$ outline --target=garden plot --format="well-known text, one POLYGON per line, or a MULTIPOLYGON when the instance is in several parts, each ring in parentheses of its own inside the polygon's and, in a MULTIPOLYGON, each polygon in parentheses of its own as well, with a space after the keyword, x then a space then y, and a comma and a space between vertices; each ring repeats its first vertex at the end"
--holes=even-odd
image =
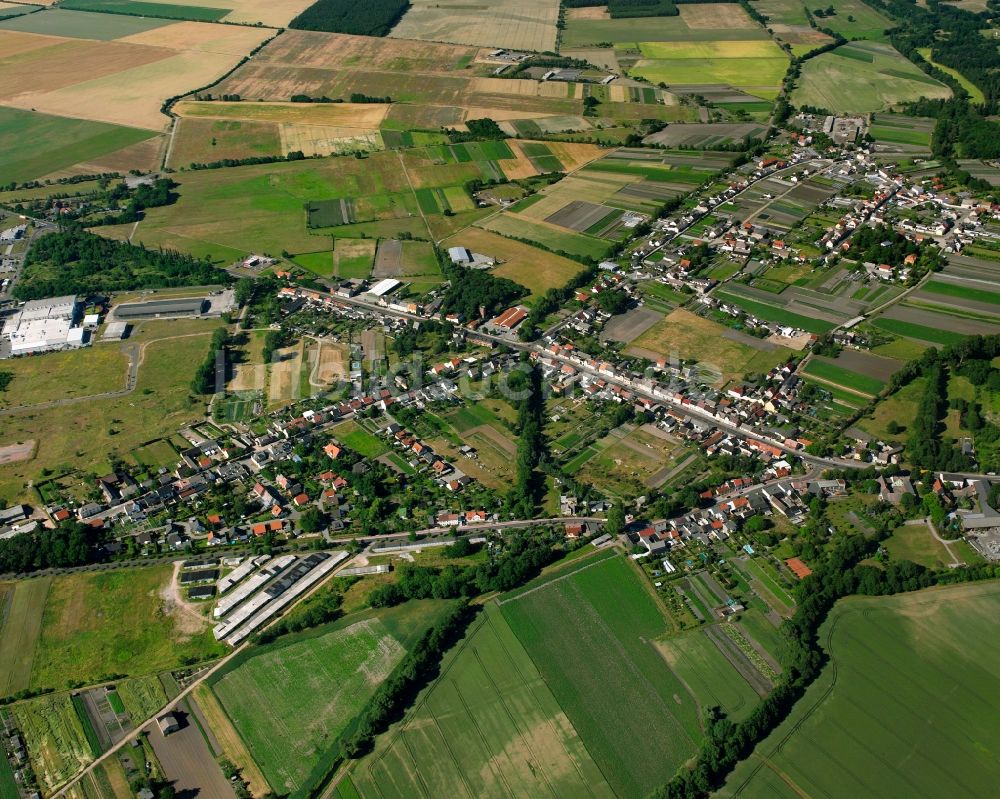
POLYGON ((662 145, 669 147, 686 147, 710 149, 714 146, 735 144, 747 139, 753 139, 761 136, 766 130, 766 126, 749 123, 686 123, 669 125, 661 131, 650 135, 644 139, 644 143, 662 145))
POLYGON ((916 307, 901 303, 890 307, 873 320, 875 327, 909 338, 934 344, 949 344, 971 335, 991 335, 1000 332, 1000 327, 997 323, 975 319, 965 318, 916 307))
MULTIPOLYGON (((1000 293, 998 284, 994 283, 988 288, 981 281, 976 283, 958 282, 936 278, 924 284, 920 290, 908 296, 907 301, 913 305, 923 307, 932 307, 953 315, 966 315, 986 319, 1000 315, 1000 293)), ((1000 317, 996 322, 1000 325, 1000 317)))
POLYGON ((905 116, 896 114, 878 114, 872 116, 872 122, 867 133, 875 140, 878 152, 922 153, 929 154, 931 138, 936 121, 931 118, 905 116))

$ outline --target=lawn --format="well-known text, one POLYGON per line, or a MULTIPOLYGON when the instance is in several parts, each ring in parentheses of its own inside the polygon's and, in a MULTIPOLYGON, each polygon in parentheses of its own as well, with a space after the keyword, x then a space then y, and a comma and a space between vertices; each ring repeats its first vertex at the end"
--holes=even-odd
POLYGON ((29 687, 33 661, 38 637, 41 631, 43 611, 52 580, 49 576, 31 580, 0 584, 0 618, 2 622, 0 629, 0 696, 9 696, 29 687))
POLYGON ((332 430, 338 441, 350 449, 356 452, 365 458, 372 459, 380 456, 389 450, 389 445, 382 439, 365 430, 356 422, 352 420, 336 426, 332 430))
POLYGON ((377 613, 367 611, 346 617, 332 624, 297 635, 280 638, 275 643, 248 651, 211 678, 212 688, 271 786, 280 793, 292 792, 307 784, 314 767, 323 767, 328 753, 377 688, 444 606, 440 601, 410 603, 377 613))
POLYGON ((804 368, 806 374, 868 396, 876 396, 884 387, 886 383, 875 378, 852 371, 829 361, 814 356, 804 368))
POLYGON ((76 164, 96 159, 133 144, 147 140, 156 134, 151 131, 96 122, 78 120, 7 108, 0 108, 0 172, 5 182, 25 182, 54 173, 76 164))
POLYGON ((350 784, 355 792, 342 795, 407 799, 414 796, 505 798, 512 796, 590 797, 609 799, 615 795, 530 656, 511 629, 504 614, 494 602, 486 606, 463 640, 445 657, 440 676, 419 698, 402 723, 377 740, 375 751, 350 770, 350 784))
POLYGON ((161 593, 167 585, 173 565, 158 566, 66 575, 54 578, 43 613, 43 622, 32 669, 31 684, 33 688, 62 688, 71 683, 93 683, 114 674, 145 675, 177 666, 187 659, 204 660, 223 654, 224 648, 215 642, 206 622, 199 630, 196 620, 167 610, 161 593))
POLYGON ((862 417, 857 425, 877 438, 884 441, 894 440, 898 442, 905 433, 890 434, 887 427, 892 421, 900 425, 900 430, 904 432, 908 422, 915 418, 920 400, 925 388, 926 382, 923 378, 918 378, 904 386, 889 396, 879 401, 870 417, 862 417))
POLYGON ((93 759, 93 754, 74 704, 69 694, 64 693, 30 700, 16 705, 11 709, 17 726, 23 735, 33 770, 37 779, 47 794, 58 785, 73 775, 93 759))
POLYGON ((662 356, 697 361, 704 370, 704 380, 721 377, 722 383, 739 379, 746 373, 764 372, 787 359, 789 352, 786 348, 777 347, 771 350, 757 349, 736 339, 739 335, 722 325, 682 309, 677 309, 647 330, 630 344, 629 352, 647 357, 662 356))
POLYGON ((609 783, 618 796, 642 796, 661 783, 693 754, 701 738, 698 706, 652 643, 667 632, 667 625, 656 601, 626 558, 613 556, 519 594, 501 606, 504 615, 609 783))
POLYGON ((924 797, 992 795, 1000 778, 1000 765, 989 744, 1000 734, 1000 696, 994 688, 1000 676, 1000 640, 994 633, 995 618, 1000 610, 1000 583, 990 582, 935 589, 883 598, 850 598, 839 602, 821 628, 819 638, 831 661, 788 717, 731 775, 724 789, 715 795, 725 799, 732 797, 788 799, 805 796, 853 796, 862 799, 892 796, 924 797))
POLYGON ((882 544, 894 560, 909 560, 929 568, 941 568, 953 562, 953 558, 945 546, 934 537, 925 523, 921 522, 917 524, 899 526, 882 544))
POLYGON ((179 457, 173 446, 166 439, 159 439, 143 445, 133 450, 131 455, 137 464, 156 470, 162 467, 173 467, 177 465, 179 457))

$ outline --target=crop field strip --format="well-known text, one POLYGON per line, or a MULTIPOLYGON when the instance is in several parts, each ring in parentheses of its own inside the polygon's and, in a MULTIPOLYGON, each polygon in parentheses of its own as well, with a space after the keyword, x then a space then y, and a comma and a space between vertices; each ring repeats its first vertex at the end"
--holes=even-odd
POLYGON ((1000 602, 1000 584, 995 582, 924 591, 887 598, 852 598, 838 604, 821 630, 821 642, 832 658, 823 673, 794 708, 790 717, 733 773, 719 797, 796 796, 848 791, 860 797, 883 796, 901 788, 912 797, 935 797, 946 793, 978 796, 998 778, 997 763, 977 741, 987 740, 1000 707, 993 686, 997 678, 998 640, 986 631, 1000 602), (878 678, 892 672, 896 679, 878 678))
POLYGON ((584 569, 502 606, 504 616, 526 649, 616 793, 640 795, 657 783, 664 769, 684 761, 699 741, 698 708, 649 640, 664 634, 666 626, 657 604, 623 558, 609 558, 594 568, 584 569), (621 706, 633 709, 626 719, 619 713, 621 706), (637 752, 631 743, 643 740, 645 745, 637 752), (605 679, 608 674, 618 675, 612 682, 605 679))
POLYGON ((14 694, 29 687, 36 644, 41 631, 43 611, 51 583, 51 578, 39 578, 0 586, 0 695, 6 696, 14 694))

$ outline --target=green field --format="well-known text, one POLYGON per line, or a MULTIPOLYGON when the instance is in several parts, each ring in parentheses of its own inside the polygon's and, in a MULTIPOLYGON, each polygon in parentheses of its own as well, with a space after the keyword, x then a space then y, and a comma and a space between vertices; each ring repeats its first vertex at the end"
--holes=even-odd
POLYGON ((895 319, 877 318, 871 321, 874 326, 885 331, 907 337, 931 343, 946 345, 961 342, 966 336, 962 334, 895 319))
POLYGON ((804 373, 859 392, 871 396, 877 395, 885 386, 884 382, 875 378, 863 375, 830 362, 813 357, 804 369, 804 373))
POLYGON ((931 131, 911 129, 885 124, 873 124, 869 129, 869 133, 875 140, 890 143, 907 144, 926 147, 930 145, 931 131))
POLYGON ((16 583, 0 584, 0 685, 0 696, 9 696, 29 687, 37 639, 41 631, 43 613, 52 578, 45 577, 16 583))
POLYGON ((962 285, 936 280, 932 280, 921 287, 924 291, 949 297, 980 301, 1000 306, 1000 292, 985 290, 981 288, 962 285))
POLYGON ((171 574, 172 565, 160 566, 114 570, 98 573, 79 573, 54 577, 44 609, 42 628, 34 658, 31 680, 32 687, 64 688, 70 683, 93 683, 114 674, 144 675, 176 666, 188 658, 199 661, 220 655, 225 649, 214 640, 206 622, 204 630, 198 633, 182 631, 179 620, 165 611, 161 593, 171 574))
POLYGON ((784 324, 814 333, 824 333, 835 327, 834 323, 824 320, 805 316, 784 310, 780 308, 727 292, 716 291, 713 296, 739 306, 749 313, 762 319, 780 324, 784 324))
POLYGON ((663 641, 658 646, 663 655, 680 680, 692 691, 701 707, 719 706, 734 721, 744 719, 758 702, 758 695, 726 658, 703 630, 694 630, 686 634, 663 641))
POLYGON ((61 0, 60 7, 65 9, 120 14, 132 16, 189 20, 208 22, 216 21, 230 13, 231 8, 216 8, 201 6, 191 6, 171 3, 141 2, 134 0, 61 0))
POLYGON ((367 611, 345 617, 335 623, 300 634, 284 637, 270 645, 250 650, 211 677, 212 688, 270 785, 280 793, 294 792, 307 783, 314 768, 325 768, 326 755, 378 687, 445 605, 440 601, 412 602, 378 613, 367 611))
POLYGON ((932 535, 926 524, 921 521, 916 524, 901 525, 882 544, 894 559, 911 561, 929 568, 940 568, 949 565, 953 560, 946 547, 932 535))
POLYGON ((772 565, 764 564, 753 558, 747 558, 740 561, 740 566, 754 578, 779 602, 789 609, 794 607, 794 601, 787 591, 775 578, 772 565))
POLYGON ((7 108, 0 108, 0 179, 4 182, 24 182, 48 175, 79 163, 98 158, 156 135, 154 132, 90 121, 76 120, 7 108))
POLYGON ((523 592, 501 606, 504 615, 615 792, 622 796, 643 796, 692 755, 701 737, 698 706, 652 643, 668 631, 658 605, 625 558, 611 557, 575 571, 571 576, 542 584, 537 590, 523 592))
POLYGON ((928 46, 917 50, 920 55, 929 63, 949 75, 958 82, 965 91, 969 93, 969 99, 971 103, 981 104, 985 102, 985 97, 981 89, 974 84, 960 72, 955 69, 941 64, 934 61, 932 57, 932 49, 928 46))
POLYGON ((1000 676, 1000 639, 994 633, 995 618, 1000 610, 1000 583, 992 582, 930 590, 884 598, 852 598, 839 602, 820 631, 820 640, 832 660, 781 725, 733 773, 718 797, 789 799, 806 796, 849 796, 866 799, 902 796, 932 799, 944 796, 992 796, 1000 776, 1000 761, 993 754, 992 743, 1000 732, 1000 694, 994 689, 1000 676))
POLYGON ((158 677, 154 675, 143 677, 131 678, 119 681, 116 685, 116 694, 125 711, 133 721, 138 722, 151 716, 167 703, 167 698, 162 684, 158 677))
POLYGON ((294 255, 292 260, 297 264, 319 276, 328 278, 334 276, 335 270, 334 255, 332 251, 321 251, 323 252, 302 253, 294 255))
POLYGON ((897 104, 925 97, 933 99, 950 97, 950 89, 929 76, 887 44, 868 42, 854 42, 808 60, 804 63, 799 83, 792 95, 792 101, 797 105, 811 105, 827 109, 834 113, 863 113, 883 110, 897 104))
POLYGON ((554 252, 564 252, 577 256, 587 256, 597 259, 603 258, 610 249, 611 244, 604 240, 584 235, 564 231, 508 214, 502 214, 491 218, 481 225, 486 229, 507 237, 534 242, 554 252))
POLYGON ((499 606, 489 603, 461 642, 445 657, 439 679, 421 695, 406 719, 377 741, 375 751, 351 769, 348 783, 353 791, 340 794, 345 797, 374 797, 406 799, 415 796, 463 797, 489 799, 516 796, 590 797, 609 799, 615 796, 584 743, 564 714, 542 674, 511 629, 499 606))
POLYGON ((373 459, 382 455, 389 450, 388 443, 364 429, 354 421, 348 421, 334 427, 332 431, 339 442, 366 458, 373 459))
POLYGON ((0 23, 0 30, 10 30, 47 35, 108 41, 144 32, 170 24, 169 20, 120 15, 109 16, 101 13, 65 10, 61 8, 48 8, 40 12, 13 18, 0 23))

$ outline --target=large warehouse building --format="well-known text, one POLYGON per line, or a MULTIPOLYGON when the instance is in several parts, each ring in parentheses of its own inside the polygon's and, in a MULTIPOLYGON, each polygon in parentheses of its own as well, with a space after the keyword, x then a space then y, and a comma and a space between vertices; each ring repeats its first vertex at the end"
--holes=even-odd
POLYGON ((87 341, 86 330, 77 326, 79 306, 75 295, 27 301, 19 310, 5 321, 3 328, 3 337, 10 340, 10 355, 16 356, 83 346, 87 341))
POLYGON ((207 311, 209 303, 205 298, 184 298, 178 299, 151 300, 146 302, 120 304, 114 310, 115 319, 125 321, 140 319, 148 319, 199 316, 207 311))

